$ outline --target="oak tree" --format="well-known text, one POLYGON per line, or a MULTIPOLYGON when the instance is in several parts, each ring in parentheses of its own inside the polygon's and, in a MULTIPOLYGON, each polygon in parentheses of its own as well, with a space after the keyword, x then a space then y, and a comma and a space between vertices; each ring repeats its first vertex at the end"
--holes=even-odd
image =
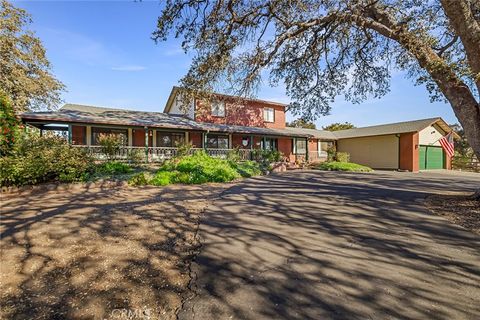
POLYGON ((322 127, 323 130, 330 131, 334 131, 345 130, 354 128, 356 127, 352 124, 348 122, 343 122, 345 123, 333 123, 327 126, 322 127))
POLYGON ((335 98, 341 96, 354 103, 359 103, 368 98, 379 98, 389 91, 390 74, 395 69, 402 70, 418 84, 426 85, 432 100, 447 100, 464 129, 468 140, 476 154, 480 157, 480 114, 479 101, 480 79, 480 0, 272 0, 268 1, 212 0, 168 0, 160 15, 153 39, 157 41, 165 40, 172 35, 183 39, 183 50, 195 52, 190 69, 180 82, 193 93, 222 89, 241 96, 254 95, 263 78, 273 85, 284 84, 291 101, 290 110, 308 121, 328 113, 335 98))
POLYGON ((16 112, 21 112, 29 110, 47 109, 51 109, 61 102, 60 93, 64 89, 64 85, 53 76, 50 64, 46 56, 45 50, 39 38, 37 38, 33 32, 26 28, 31 23, 31 19, 29 15, 25 10, 17 8, 5 0, 1 0, 0 5, 0 91, 9 97, 16 112))

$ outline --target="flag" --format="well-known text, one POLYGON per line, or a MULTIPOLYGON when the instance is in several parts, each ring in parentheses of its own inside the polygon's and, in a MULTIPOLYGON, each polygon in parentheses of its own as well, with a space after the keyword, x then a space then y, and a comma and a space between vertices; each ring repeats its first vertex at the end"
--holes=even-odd
POLYGON ((454 153, 454 141, 452 132, 450 132, 450 133, 440 139, 439 141, 442 147, 449 157, 453 157, 454 153))

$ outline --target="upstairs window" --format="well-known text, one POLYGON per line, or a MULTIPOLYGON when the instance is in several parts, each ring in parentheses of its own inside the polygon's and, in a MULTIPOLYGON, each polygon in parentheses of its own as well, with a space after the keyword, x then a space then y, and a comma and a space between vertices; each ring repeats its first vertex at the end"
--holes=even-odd
POLYGON ((216 101, 212 102, 211 112, 212 116, 221 117, 225 117, 225 103, 222 101, 216 101))
POLYGON ((263 111, 263 117, 265 122, 274 122, 274 109, 272 108, 264 108, 263 111))

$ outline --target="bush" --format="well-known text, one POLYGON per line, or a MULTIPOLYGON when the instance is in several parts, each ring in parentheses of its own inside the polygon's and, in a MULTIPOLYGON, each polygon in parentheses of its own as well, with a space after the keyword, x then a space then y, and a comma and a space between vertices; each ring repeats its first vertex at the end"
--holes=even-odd
POLYGON ((129 165, 121 162, 115 161, 111 161, 100 164, 97 168, 97 172, 101 174, 113 175, 131 173, 132 169, 129 165))
POLYGON ((252 151, 253 157, 254 159, 261 162, 266 165, 268 165, 274 162, 278 162, 282 160, 283 156, 284 155, 280 152, 275 150, 269 150, 255 149, 252 151))
POLYGON ((23 128, 20 119, 16 116, 13 108, 7 97, 0 93, 0 156, 4 156, 10 154, 14 146, 15 142, 19 137, 20 133, 23 128))
POLYGON ((210 182, 228 182, 241 177, 250 177, 261 173, 258 163, 251 161, 239 162, 210 157, 204 151, 200 151, 193 154, 167 162, 160 168, 152 179, 147 183, 158 186, 163 186, 175 183, 192 184, 198 184, 210 182))
POLYGON ((101 147, 101 149, 102 153, 106 155, 107 159, 112 160, 113 160, 123 144, 123 142, 120 136, 113 134, 105 134, 101 133, 98 140, 101 147))
POLYGON ((22 134, 16 143, 10 155, 0 158, 0 185, 5 186, 34 184, 53 181, 67 182, 80 181, 85 181, 94 170, 93 159, 87 154, 80 149, 70 146, 63 138, 55 136, 45 136, 41 137, 30 134, 22 134))
POLYGON ((336 147, 333 143, 327 150, 327 160, 328 162, 335 161, 335 157, 337 152, 336 149, 336 147))
POLYGON ((130 163, 137 164, 143 162, 144 162, 145 156, 145 152, 144 150, 132 149, 134 150, 129 150, 129 152, 127 154, 127 161, 130 163))
POLYGON ((353 163, 341 162, 324 162, 314 167, 321 170, 334 171, 340 171, 361 172, 369 172, 373 171, 372 169, 366 166, 361 165, 353 163))
POLYGON ((186 143, 182 143, 177 146, 177 158, 180 158, 191 154, 191 149, 192 151, 193 146, 191 143, 185 142, 186 143))
POLYGON ((136 174, 133 176, 128 180, 128 184, 132 185, 133 186, 139 186, 146 185, 149 183, 149 179, 146 176, 144 172, 142 172, 137 174, 136 174))
POLYGON ((335 160, 338 162, 348 163, 350 160, 350 154, 346 152, 336 152, 335 160))

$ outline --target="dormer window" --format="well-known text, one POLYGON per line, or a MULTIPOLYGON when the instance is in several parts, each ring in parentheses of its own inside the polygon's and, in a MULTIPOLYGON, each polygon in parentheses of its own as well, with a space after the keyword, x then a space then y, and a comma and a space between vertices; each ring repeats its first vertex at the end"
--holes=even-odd
POLYGON ((211 112, 212 116, 221 117, 225 117, 225 103, 222 101, 216 101, 212 102, 211 112))
POLYGON ((265 122, 274 122, 274 109, 272 108, 264 108, 263 111, 263 117, 265 122))

